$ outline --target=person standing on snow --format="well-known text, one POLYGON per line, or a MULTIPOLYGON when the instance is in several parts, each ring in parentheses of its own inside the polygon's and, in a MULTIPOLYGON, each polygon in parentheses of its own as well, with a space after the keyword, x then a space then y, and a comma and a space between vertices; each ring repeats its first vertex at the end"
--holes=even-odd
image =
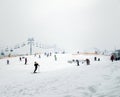
POLYGON ((22 61, 22 59, 23 58, 19 57, 19 60, 22 61))
POLYGON ((79 60, 77 58, 76 63, 77 61, 77 66, 79 66, 79 60))
POLYGON ((86 64, 89 65, 90 65, 90 60, 88 59, 86 59, 86 64))
POLYGON ((55 54, 54 57, 55 61, 57 61, 57 56, 55 54))
POLYGON ((114 58, 113 54, 110 59, 111 59, 112 63, 114 59, 114 58))
POLYGON ((41 66, 36 62, 34 62, 34 64, 35 68, 33 73, 36 73, 36 71, 38 67, 39 66, 41 66))
POLYGON ((41 55, 39 55, 39 58, 41 58, 41 55))
POLYGON ((25 64, 27 64, 27 58, 25 58, 25 64))
POLYGON ((94 57, 94 61, 98 60, 97 59, 97 57, 94 57))
POLYGON ((98 58, 98 61, 100 61, 100 58, 98 58))
POLYGON ((7 64, 9 64, 9 60, 7 60, 7 64))

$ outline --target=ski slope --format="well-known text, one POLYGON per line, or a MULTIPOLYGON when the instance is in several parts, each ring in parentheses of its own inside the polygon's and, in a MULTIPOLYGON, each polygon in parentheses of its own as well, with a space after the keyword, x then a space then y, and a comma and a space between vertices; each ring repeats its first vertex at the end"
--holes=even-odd
POLYGON ((21 60, 23 61, 19 61, 19 57, 15 57, 11 58, 0 59, 0 97, 120 97, 120 62, 118 61, 112 62, 109 60, 109 56, 105 56, 99 55, 96 56, 102 60, 100 61, 94 61, 94 59, 95 55, 82 55, 62 54, 58 54, 57 57, 57 61, 54 60, 54 56, 47 57, 43 55, 42 54, 40 59, 37 54, 37 56, 24 56, 27 57, 28 61, 27 65, 24 64, 24 59, 21 60), (78 59, 82 60, 87 58, 89 58, 91 62, 90 65, 86 65, 86 63, 80 63, 80 67, 79 65, 78 67, 76 63, 68 63, 68 60, 77 59, 78 59), (40 68, 38 68, 38 73, 33 74, 34 68, 34 61, 35 61, 39 62, 40 68), (10 59, 10 64, 6 64, 6 59, 10 59))

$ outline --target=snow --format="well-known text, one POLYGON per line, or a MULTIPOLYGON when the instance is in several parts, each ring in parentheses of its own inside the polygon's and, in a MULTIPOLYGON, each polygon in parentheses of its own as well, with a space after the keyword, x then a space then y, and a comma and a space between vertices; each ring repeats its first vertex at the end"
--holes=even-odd
POLYGON ((28 61, 27 65, 24 64, 24 59, 21 60, 23 61, 19 61, 19 57, 15 57, 2 59, 0 59, 0 97, 120 97, 120 62, 118 61, 112 62, 109 60, 109 56, 97 55, 82 55, 62 54, 57 54, 57 61, 54 60, 54 56, 47 57, 43 55, 42 54, 40 59, 37 54, 36 58, 35 56, 24 56, 27 57, 28 61), (91 59, 90 60, 90 65, 86 65, 86 63, 80 63, 80 67, 79 65, 78 67, 76 63, 68 63, 68 60, 76 59, 83 60, 87 58, 91 59), (33 74, 34 68, 34 61, 35 61, 39 62, 40 68, 38 68, 38 73, 33 74), (95 56, 101 59, 101 61, 94 61, 95 56), (10 59, 10 64, 6 64, 6 59, 10 59))

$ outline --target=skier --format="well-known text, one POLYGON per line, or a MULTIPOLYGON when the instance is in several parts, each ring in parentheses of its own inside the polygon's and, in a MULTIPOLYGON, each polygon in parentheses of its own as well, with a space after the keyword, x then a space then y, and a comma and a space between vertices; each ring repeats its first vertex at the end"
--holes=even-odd
POLYGON ((7 60, 7 64, 9 64, 9 60, 7 60))
POLYGON ((39 58, 41 58, 41 55, 39 55, 39 58))
POLYGON ((54 55, 55 61, 57 61, 57 57, 58 56, 54 55))
POLYGON ((38 67, 39 66, 41 66, 36 62, 34 62, 34 64, 35 68, 33 73, 36 73, 36 71, 38 67))
POLYGON ((94 57, 94 61, 98 60, 97 59, 97 57, 94 57))
POLYGON ((48 52, 46 56, 49 57, 49 53, 48 52))
POLYGON ((87 65, 90 65, 90 61, 91 60, 87 59, 86 60, 87 65))
POLYGON ((25 58, 25 64, 27 64, 27 58, 25 58))
POLYGON ((22 61, 22 59, 23 58, 19 57, 19 60, 22 61))
POLYGON ((77 61, 77 66, 79 66, 79 60, 77 58, 76 63, 77 61))
POLYGON ((113 54, 110 59, 111 59, 112 63, 114 59, 114 58, 113 54))
POLYGON ((98 58, 98 61, 100 61, 100 58, 98 58))

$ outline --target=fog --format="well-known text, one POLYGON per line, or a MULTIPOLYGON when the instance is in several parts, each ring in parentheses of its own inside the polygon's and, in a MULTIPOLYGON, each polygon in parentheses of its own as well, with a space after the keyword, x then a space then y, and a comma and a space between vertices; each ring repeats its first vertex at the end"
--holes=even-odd
POLYGON ((29 38, 33 37, 36 41, 47 44, 55 44, 59 47, 70 51, 75 50, 83 50, 92 48, 107 49, 111 50, 120 48, 120 37, 119 39, 120 33, 120 10, 120 1, 118 0, 0 0, 0 46, 7 46, 12 45, 25 41, 29 38))

